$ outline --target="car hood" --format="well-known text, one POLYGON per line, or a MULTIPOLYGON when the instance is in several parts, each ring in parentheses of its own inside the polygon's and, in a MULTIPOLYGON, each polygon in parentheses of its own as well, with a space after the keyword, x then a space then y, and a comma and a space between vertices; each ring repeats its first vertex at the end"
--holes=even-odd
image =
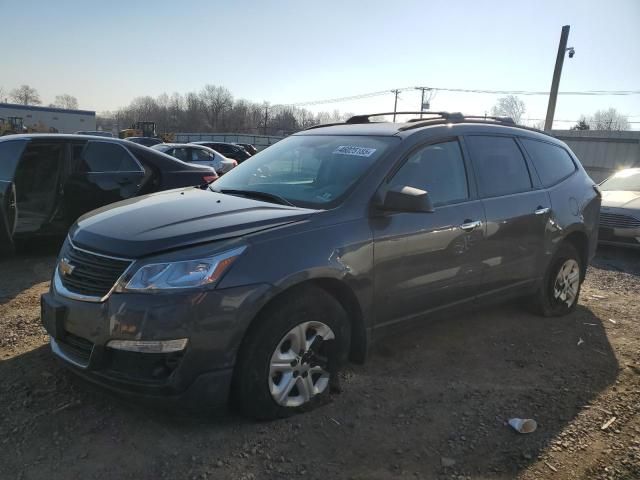
POLYGON ((602 207, 604 208, 608 207, 617 208, 627 208, 640 210, 640 192, 632 191, 602 191, 602 207))
POLYGON ((79 219, 70 232, 70 238, 75 246, 100 253, 126 258, 138 258, 163 251, 211 241, 223 240, 246 235, 306 219, 317 211, 286 206, 213 192, 195 187, 190 187, 151 194, 112 204, 89 213, 79 219))

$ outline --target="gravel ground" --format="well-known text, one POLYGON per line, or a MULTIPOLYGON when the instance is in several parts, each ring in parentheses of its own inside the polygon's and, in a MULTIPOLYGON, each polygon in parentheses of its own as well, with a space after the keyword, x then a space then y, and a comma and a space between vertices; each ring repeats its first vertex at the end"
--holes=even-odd
POLYGON ((39 295, 47 290, 55 255, 50 251, 33 252, 0 264, 0 478, 39 479, 137 478, 328 479, 435 479, 640 479, 640 253, 603 248, 590 268, 577 311, 563 319, 543 319, 530 314, 514 304, 436 319, 388 339, 375 348, 366 366, 350 366, 344 373, 343 392, 312 412, 275 422, 255 423, 224 411, 201 416, 187 416, 130 403, 77 379, 54 360, 47 346, 48 338, 39 323, 39 295), (504 423, 510 417, 536 418, 538 430, 528 435, 517 434, 504 423))

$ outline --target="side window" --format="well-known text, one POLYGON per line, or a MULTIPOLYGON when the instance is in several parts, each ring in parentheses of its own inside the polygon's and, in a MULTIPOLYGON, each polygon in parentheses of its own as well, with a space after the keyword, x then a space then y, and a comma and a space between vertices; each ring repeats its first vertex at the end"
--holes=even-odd
POLYGON ((189 162, 190 160, 188 156, 188 150, 185 148, 174 148, 171 155, 176 158, 180 160, 185 162, 189 162))
MULTIPOLYGON (((65 153, 65 145, 62 143, 48 143, 36 141, 31 141, 27 146, 16 168, 14 181, 18 195, 18 202, 25 200, 35 200, 39 194, 50 193, 56 189, 56 182, 60 171, 64 161, 65 153)), ((38 207, 45 208, 48 205, 37 203, 38 207)))
POLYGON ((443 205, 463 201, 469 198, 468 184, 464 162, 459 144, 456 140, 447 142, 430 145, 420 149, 410 156, 391 181, 391 186, 400 185, 405 185, 424 190, 428 192, 434 206, 443 205))
POLYGON ((521 138, 522 143, 530 156, 536 170, 544 186, 547 187, 555 184, 567 177, 577 169, 570 155, 562 148, 548 143, 527 139, 521 138))
POLYGON ((84 172, 94 173, 107 172, 128 172, 141 171, 138 165, 125 148, 115 143, 99 142, 90 141, 84 149, 81 156, 80 170, 84 172))
POLYGON ((523 154, 514 139, 509 137, 475 136, 466 136, 465 141, 469 148, 472 159, 474 163, 478 181, 478 185, 481 195, 485 197, 491 197, 524 192, 532 189, 532 185, 530 175, 523 154))
POLYGON ((12 181, 13 179, 15 169, 22 152, 28 141, 20 140, 18 141, 8 141, 0 143, 0 180, 12 181))
POLYGON ((209 152, 205 150, 201 149, 193 148, 191 150, 192 152, 191 161, 197 162, 200 161, 212 161, 213 159, 213 155, 209 152))

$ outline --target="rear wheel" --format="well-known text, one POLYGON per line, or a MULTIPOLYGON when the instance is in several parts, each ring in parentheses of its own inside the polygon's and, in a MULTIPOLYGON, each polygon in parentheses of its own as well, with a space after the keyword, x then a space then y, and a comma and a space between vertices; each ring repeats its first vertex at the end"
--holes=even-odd
POLYGON ((575 309, 578 301, 582 280, 582 261, 575 247, 568 243, 564 243, 558 250, 551 261, 544 278, 543 284, 532 300, 532 305, 535 312, 545 316, 560 316, 568 314, 575 309))
POLYGON ((338 301, 324 290, 316 287, 304 287, 293 291, 269 305, 256 321, 256 326, 248 334, 240 350, 234 374, 233 392, 235 401, 245 415, 260 419, 272 419, 286 416, 318 405, 329 392, 331 383, 335 380, 338 370, 347 358, 350 330, 347 315, 338 301))

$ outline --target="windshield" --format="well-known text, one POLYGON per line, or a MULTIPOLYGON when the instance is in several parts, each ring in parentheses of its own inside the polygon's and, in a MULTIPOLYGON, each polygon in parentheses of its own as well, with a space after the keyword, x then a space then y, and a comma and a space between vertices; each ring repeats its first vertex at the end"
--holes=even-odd
POLYGON ((277 196, 297 206, 313 208, 328 208, 338 203, 348 191, 374 164, 396 139, 392 137, 302 135, 289 137, 253 156, 213 183, 212 189, 216 191, 233 190, 240 190, 264 193, 277 196))
POLYGON ((600 185, 601 190, 606 191, 640 191, 640 169, 627 169, 616 173, 616 174, 608 179, 600 185))

